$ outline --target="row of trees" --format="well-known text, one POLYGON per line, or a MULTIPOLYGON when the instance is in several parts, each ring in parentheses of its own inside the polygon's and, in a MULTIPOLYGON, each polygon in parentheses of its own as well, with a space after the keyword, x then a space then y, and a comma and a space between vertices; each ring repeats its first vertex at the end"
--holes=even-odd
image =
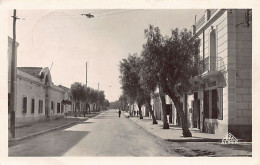
POLYGON ((80 110, 80 104, 81 102, 83 106, 84 104, 83 110, 85 110, 87 112, 88 109, 90 114, 90 104, 93 104, 94 111, 96 111, 100 110, 100 106, 103 106, 108 107, 109 105, 109 101, 105 99, 104 91, 95 90, 95 89, 88 87, 82 83, 76 82, 71 85, 71 98, 75 103, 75 112, 73 112, 77 115, 80 110))
POLYGON ((124 94, 120 96, 118 100, 115 101, 110 103, 110 108, 113 109, 119 109, 124 110, 122 111, 128 110, 128 97, 124 94))
MULTIPOLYGON (((198 74, 198 67, 199 57, 198 52, 200 42, 199 39, 186 29, 181 30, 177 29, 171 30, 171 36, 162 36, 159 27, 150 26, 144 31, 146 42, 143 46, 143 49, 139 57, 137 54, 129 55, 127 59, 123 59, 120 63, 120 76, 123 93, 127 96, 130 103, 136 102, 139 108, 139 114, 141 114, 141 106, 145 105, 152 116, 153 120, 153 124, 157 124, 151 105, 151 97, 154 97, 155 90, 158 89, 160 93, 158 93, 162 103, 163 125, 163 129, 169 129, 169 125, 167 120, 165 96, 168 95, 173 101, 180 119, 184 137, 190 137, 192 136, 188 128, 187 122, 180 99, 180 97, 187 93, 192 87, 192 83, 188 80, 198 74)), ((140 116, 141 120, 142 116, 140 116)))

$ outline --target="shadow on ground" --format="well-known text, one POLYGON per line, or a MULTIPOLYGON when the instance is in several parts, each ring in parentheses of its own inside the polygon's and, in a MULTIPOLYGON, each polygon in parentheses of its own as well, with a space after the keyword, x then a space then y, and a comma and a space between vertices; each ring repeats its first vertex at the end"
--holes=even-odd
POLYGON ((61 130, 57 132, 52 132, 39 137, 24 141, 24 143, 19 144, 15 146, 9 148, 8 152, 10 157, 24 157, 33 156, 31 157, 38 156, 42 156, 40 157, 49 156, 61 156, 82 139, 90 132, 84 131, 63 131, 61 130), (30 148, 31 149, 24 150, 24 146, 26 146, 26 148, 30 148))
POLYGON ((252 145, 244 145, 247 143, 235 144, 224 144, 218 143, 220 144, 216 143, 214 145, 220 146, 224 148, 231 148, 235 150, 240 150, 245 151, 252 152, 252 145))

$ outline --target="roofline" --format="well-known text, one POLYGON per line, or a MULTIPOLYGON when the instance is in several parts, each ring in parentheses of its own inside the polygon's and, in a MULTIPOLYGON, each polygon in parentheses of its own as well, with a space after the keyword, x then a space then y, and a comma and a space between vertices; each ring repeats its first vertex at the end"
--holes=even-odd
MULTIPOLYGON (((209 27, 209 25, 222 15, 227 9, 217 9, 217 11, 211 16, 209 20, 205 21, 202 26, 199 27, 201 28, 196 29, 196 31, 194 35, 198 35, 202 33, 202 32, 205 28, 209 27)), ((196 25, 197 24, 193 25, 196 26, 196 25)), ((200 18, 201 19, 203 16, 200 18)))

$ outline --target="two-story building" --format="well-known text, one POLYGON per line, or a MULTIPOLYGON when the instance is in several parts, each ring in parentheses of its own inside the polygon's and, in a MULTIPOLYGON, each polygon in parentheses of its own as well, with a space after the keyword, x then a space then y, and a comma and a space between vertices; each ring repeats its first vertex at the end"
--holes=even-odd
MULTIPOLYGON (((239 138, 246 138, 251 139, 252 135, 252 25, 250 21, 251 10, 243 9, 207 9, 205 13, 193 27, 193 35, 199 37, 201 42, 199 55, 201 59, 199 63, 199 75, 191 79, 196 89, 180 97, 187 120, 189 128, 197 128, 201 131, 207 133, 212 133, 219 137, 223 137, 230 133, 239 138)), ((176 111, 174 104, 170 98, 166 95, 166 106, 169 119, 174 124, 179 124, 180 120, 176 111)), ((162 106, 159 96, 152 98, 152 105, 156 119, 162 120, 162 106)))
POLYGON ((192 79, 197 86, 197 90, 188 96, 186 101, 189 111, 188 118, 190 121, 192 127, 196 127, 204 132, 213 133, 217 135, 224 136, 230 133, 239 138, 251 138, 252 134, 252 24, 246 22, 250 17, 251 11, 244 9, 208 9, 202 17, 193 27, 193 33, 200 38, 201 42, 200 49, 200 55, 201 59, 200 64, 200 74, 192 79))

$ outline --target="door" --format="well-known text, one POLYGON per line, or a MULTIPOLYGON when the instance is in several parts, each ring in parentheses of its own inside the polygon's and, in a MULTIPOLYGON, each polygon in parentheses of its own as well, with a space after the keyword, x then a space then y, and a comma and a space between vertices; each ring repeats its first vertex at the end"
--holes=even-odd
POLYGON ((205 92, 204 90, 203 97, 203 112, 201 113, 201 117, 202 121, 201 119, 201 123, 200 127, 201 125, 201 130, 204 131, 205 131, 205 118, 209 118, 209 92, 207 89, 205 92))
POLYGON ((193 124, 194 128, 200 128, 200 100, 194 100, 193 105, 193 124))
POLYGON ((166 104, 166 114, 169 115, 169 123, 172 123, 172 104, 166 104))

